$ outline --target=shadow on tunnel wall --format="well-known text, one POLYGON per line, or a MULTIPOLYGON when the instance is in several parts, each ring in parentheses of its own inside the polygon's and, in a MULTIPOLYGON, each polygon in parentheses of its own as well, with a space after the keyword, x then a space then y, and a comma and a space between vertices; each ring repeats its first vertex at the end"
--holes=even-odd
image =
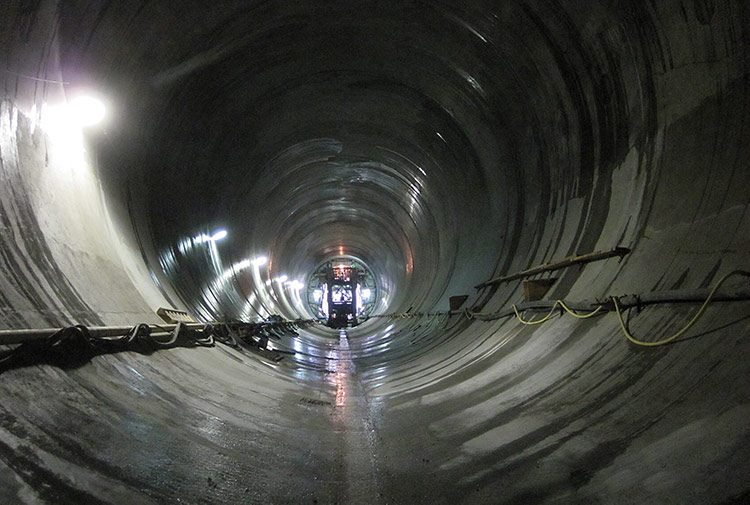
MULTIPOLYGON (((79 334, 74 337, 57 338, 52 341, 46 341, 42 343, 24 344, 14 349, 0 352, 0 374, 9 370, 18 368, 45 365, 53 366, 65 370, 79 368, 87 364, 97 356, 122 352, 134 352, 147 356, 163 348, 141 341, 127 345, 117 344, 104 344, 94 345, 85 337, 79 334)), ((188 342, 176 343, 166 348, 185 347, 199 347, 193 340, 188 342)))

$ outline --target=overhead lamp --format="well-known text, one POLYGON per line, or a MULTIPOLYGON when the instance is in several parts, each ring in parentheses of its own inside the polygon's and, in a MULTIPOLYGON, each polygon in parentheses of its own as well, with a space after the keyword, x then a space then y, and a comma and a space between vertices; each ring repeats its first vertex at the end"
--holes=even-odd
POLYGON ((276 278, 277 282, 282 283, 286 282, 288 280, 288 276, 286 275, 282 275, 276 278))
POLYGON ((228 233, 226 230, 222 229, 213 234, 210 238, 212 241, 216 241, 221 240, 227 237, 228 233))
POLYGON ((226 238, 228 234, 227 230, 222 229, 210 236, 205 234, 202 234, 194 238, 194 242, 198 244, 208 242, 214 242, 226 238))
POLYGON ((265 256, 260 256, 252 260, 252 264, 257 267, 263 266, 264 265, 268 262, 268 258, 265 256))
POLYGON ((92 126, 100 122, 105 118, 106 110, 104 103, 97 99, 90 96, 81 95, 72 99, 68 104, 72 118, 82 127, 92 126))
POLYGON ((105 115, 105 106, 100 100, 86 95, 80 95, 67 102, 56 105, 50 105, 45 103, 42 110, 42 127, 49 133, 54 133, 56 136, 65 135, 67 139, 77 131, 80 133, 80 129, 85 127, 92 126, 102 121, 105 115))
POLYGON ((250 266, 251 262, 250 260, 243 260, 233 265, 233 269, 236 270, 242 270, 247 268, 250 266))

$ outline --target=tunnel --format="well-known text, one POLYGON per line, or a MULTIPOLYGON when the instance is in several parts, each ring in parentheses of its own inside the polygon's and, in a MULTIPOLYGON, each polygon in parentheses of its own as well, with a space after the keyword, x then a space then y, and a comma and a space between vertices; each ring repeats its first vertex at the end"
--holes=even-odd
POLYGON ((197 1, 5 0, 0 7, 0 176, 0 331, 43 330, 165 325, 157 309, 183 312, 199 323, 265 324, 272 319, 295 324, 260 351, 222 344, 120 349, 88 354, 77 347, 38 346, 21 361, 14 358, 25 345, 4 340, 0 350, 0 503, 129 503, 464 504, 750 503, 750 305, 746 270, 750 269, 750 158, 749 8, 745 0, 582 1, 566 0, 197 1), (356 262, 372 274, 371 311, 357 327, 329 329, 310 310, 311 274, 332 260, 356 262), (98 122, 85 120, 80 103, 92 105, 98 122))

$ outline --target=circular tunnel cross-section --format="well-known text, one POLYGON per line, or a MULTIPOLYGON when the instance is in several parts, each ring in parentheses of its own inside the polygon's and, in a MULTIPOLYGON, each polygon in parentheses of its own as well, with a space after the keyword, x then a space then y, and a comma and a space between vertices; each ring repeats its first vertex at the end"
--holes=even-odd
POLYGON ((679 504, 732 505, 750 502, 750 284, 750 71, 750 8, 747 0, 487 0, 165 1, 3 0, 0 10, 0 441, 0 504, 162 503, 385 504, 679 504))

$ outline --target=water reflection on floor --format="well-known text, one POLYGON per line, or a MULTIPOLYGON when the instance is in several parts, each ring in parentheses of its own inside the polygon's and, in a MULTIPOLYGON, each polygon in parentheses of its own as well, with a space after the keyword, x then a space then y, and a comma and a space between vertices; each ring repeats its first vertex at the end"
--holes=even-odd
POLYGON ((339 334, 339 341, 337 349, 338 359, 328 361, 332 373, 328 375, 328 379, 335 389, 335 400, 332 418, 339 441, 344 464, 344 473, 346 480, 346 503, 380 503, 379 480, 376 458, 377 437, 368 400, 360 383, 352 359, 347 332, 343 330, 339 334))

